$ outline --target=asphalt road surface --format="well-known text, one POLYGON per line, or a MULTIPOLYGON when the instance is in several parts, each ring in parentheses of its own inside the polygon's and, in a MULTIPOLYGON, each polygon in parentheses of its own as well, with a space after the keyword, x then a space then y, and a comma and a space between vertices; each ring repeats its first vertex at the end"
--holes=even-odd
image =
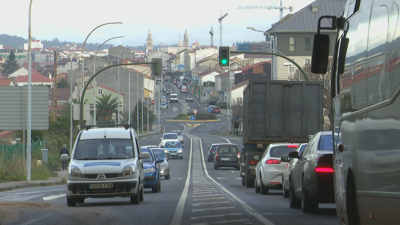
MULTIPOLYGON (((146 224, 244 224, 269 224, 284 225, 289 224, 314 225, 325 225, 337 224, 335 204, 321 204, 318 212, 314 214, 305 214, 299 209, 291 209, 287 198, 283 198, 281 190, 271 190, 268 195, 256 194, 254 188, 247 188, 242 185, 238 170, 229 167, 213 170, 213 163, 207 161, 207 149, 213 143, 229 142, 238 144, 239 149, 243 147, 241 137, 237 136, 221 136, 226 128, 226 118, 220 115, 216 116, 221 120, 217 122, 202 123, 194 128, 191 123, 165 121, 167 119, 182 113, 187 93, 180 93, 175 87, 175 92, 179 95, 180 103, 171 103, 169 109, 161 111, 161 124, 165 126, 165 133, 174 130, 182 130, 184 134, 184 159, 170 159, 171 180, 162 180, 160 193, 152 193, 150 189, 145 189, 144 201, 137 205, 131 205, 128 198, 118 198, 86 199, 84 204, 79 204, 75 207, 67 207, 66 198, 66 185, 28 188, 4 192, 0 192, 0 225, 9 225, 20 224, 24 225, 37 224, 45 225, 50 224, 146 224)), ((140 140, 140 145, 156 145, 160 142, 161 134, 157 134, 140 140)), ((206 110, 207 105, 194 102, 187 105, 192 109, 206 110)), ((171 88, 173 83, 166 83, 167 88, 171 88)))

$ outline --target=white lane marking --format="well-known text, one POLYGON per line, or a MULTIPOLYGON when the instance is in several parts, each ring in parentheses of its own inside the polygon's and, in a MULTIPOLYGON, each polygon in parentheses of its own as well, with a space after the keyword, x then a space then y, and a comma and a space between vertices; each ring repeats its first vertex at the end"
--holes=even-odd
POLYGON ((240 178, 235 178, 241 180, 243 178, 238 177, 240 178))
POLYGON ((183 212, 187 196, 190 183, 191 169, 192 159, 193 144, 193 140, 191 138, 190 149, 189 162, 186 180, 185 184, 184 189, 181 196, 179 201, 175 212, 173 218, 171 222, 171 225, 180 225, 182 220, 183 212))
MULTIPOLYGON (((262 224, 269 225, 274 225, 274 224, 263 216, 248 205, 238 197, 232 193, 224 187, 209 175, 207 170, 206 168, 204 156, 203 154, 200 154, 202 158, 203 168, 203 170, 206 176, 213 182, 221 188, 224 192, 230 196, 235 200, 244 208, 251 214, 259 220, 262 224)), ((203 152, 202 143, 202 141, 199 137, 200 147, 200 151, 203 152)))
POLYGON ((241 222, 247 222, 250 220, 246 219, 241 219, 237 220, 227 220, 214 222, 208 223, 201 223, 191 224, 194 225, 205 225, 220 224, 236 223, 241 222))
POLYGON ((219 210, 227 209, 231 209, 235 208, 234 206, 230 206, 228 207, 222 207, 212 208, 196 209, 190 210, 193 212, 207 211, 211 211, 212 209, 212 211, 219 210))
POLYGON ((221 180, 222 179, 228 179, 225 177, 217 177, 217 179, 221 180))
POLYGON ((211 197, 207 198, 202 198, 196 199, 192 199, 192 201, 207 201, 212 200, 225 199, 225 197, 216 197, 218 198, 214 197, 211 197))
POLYGON ((223 194, 207 194, 209 195, 205 195, 193 196, 193 198, 197 197, 201 197, 214 196, 218 196, 223 194))
POLYGON ((62 194, 58 195, 52 195, 45 197, 43 197, 44 202, 45 201, 48 201, 56 199, 63 197, 67 196, 65 195, 67 194, 62 194))
POLYGON ((171 180, 182 180, 182 178, 171 178, 171 180))
POLYGON ((216 202, 212 202, 200 203, 195 203, 191 205, 195 206, 206 205, 216 204, 229 203, 229 201, 220 201, 216 202))
POLYGON ((195 217, 191 217, 192 220, 198 219, 209 218, 219 217, 230 216, 235 216, 244 215, 241 213, 229 213, 227 214, 218 214, 203 216, 195 217))

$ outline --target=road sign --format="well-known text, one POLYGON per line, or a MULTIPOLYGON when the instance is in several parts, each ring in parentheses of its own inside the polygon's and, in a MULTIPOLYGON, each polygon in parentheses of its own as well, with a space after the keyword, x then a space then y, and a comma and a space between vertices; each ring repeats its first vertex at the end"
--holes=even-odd
POLYGON ((151 103, 152 104, 154 105, 155 104, 155 100, 152 100, 151 103))
POLYGON ((195 116, 191 116, 190 118, 191 120, 195 120, 195 116))
POLYGON ((197 109, 192 109, 193 112, 196 116, 198 111, 197 109))
POLYGON ((209 94, 210 94, 210 90, 206 90, 206 93, 209 94))
POLYGON ((212 90, 210 93, 211 97, 212 96, 214 92, 212 90))
POLYGON ((208 112, 210 112, 211 114, 212 108, 208 108, 208 112))

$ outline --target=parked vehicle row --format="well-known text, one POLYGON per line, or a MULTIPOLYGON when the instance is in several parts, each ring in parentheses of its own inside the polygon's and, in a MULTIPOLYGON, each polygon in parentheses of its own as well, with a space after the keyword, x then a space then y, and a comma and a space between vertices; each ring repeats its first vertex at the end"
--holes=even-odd
POLYGON ((269 144, 265 150, 255 169, 255 178, 254 182, 255 192, 263 195, 268 194, 270 189, 282 189, 284 198, 289 198, 289 206, 292 208, 300 208, 306 213, 315 213, 318 209, 320 203, 335 203, 333 177, 333 136, 331 131, 323 131, 313 135, 308 143, 279 143, 269 144))

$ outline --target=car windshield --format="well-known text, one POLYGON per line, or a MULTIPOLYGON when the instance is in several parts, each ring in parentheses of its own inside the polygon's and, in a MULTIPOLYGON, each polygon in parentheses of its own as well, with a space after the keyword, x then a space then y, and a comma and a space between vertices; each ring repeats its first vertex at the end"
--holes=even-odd
POLYGON ((135 157, 131 140, 127 139, 106 139, 108 140, 100 139, 94 139, 92 140, 80 140, 77 145, 73 158, 79 160, 100 160, 115 159, 119 159, 134 158, 135 157))
POLYGON ((173 133, 175 134, 164 134, 163 139, 177 139, 177 134, 173 133))
POLYGON ((283 146, 276 146, 278 147, 274 147, 269 150, 270 152, 270 156, 273 157, 279 157, 277 158, 284 157, 288 157, 289 153, 295 151, 295 148, 291 147, 283 146))
POLYGON ((229 146, 219 145, 218 148, 218 152, 221 153, 230 153, 237 154, 238 150, 237 146, 229 146))
POLYGON ((213 145, 211 149, 211 150, 215 150, 214 151, 218 148, 218 145, 213 145))
POLYGON ((178 135, 182 135, 182 132, 180 131, 172 131, 172 133, 176 133, 178 135))
POLYGON ((142 153, 146 152, 149 153, 150 157, 145 159, 142 159, 143 162, 154 162, 155 159, 153 158, 153 154, 151 153, 149 149, 145 148, 143 148, 141 149, 142 153))
POLYGON ((181 146, 180 142, 172 141, 174 142, 166 142, 164 146, 166 148, 181 148, 181 146))
POLYGON ((164 150, 162 149, 152 149, 153 152, 157 160, 158 159, 165 159, 167 157, 164 150))
POLYGON ((331 135, 325 135, 321 136, 319 144, 319 148, 317 149, 322 150, 332 150, 333 152, 333 136, 331 135))

